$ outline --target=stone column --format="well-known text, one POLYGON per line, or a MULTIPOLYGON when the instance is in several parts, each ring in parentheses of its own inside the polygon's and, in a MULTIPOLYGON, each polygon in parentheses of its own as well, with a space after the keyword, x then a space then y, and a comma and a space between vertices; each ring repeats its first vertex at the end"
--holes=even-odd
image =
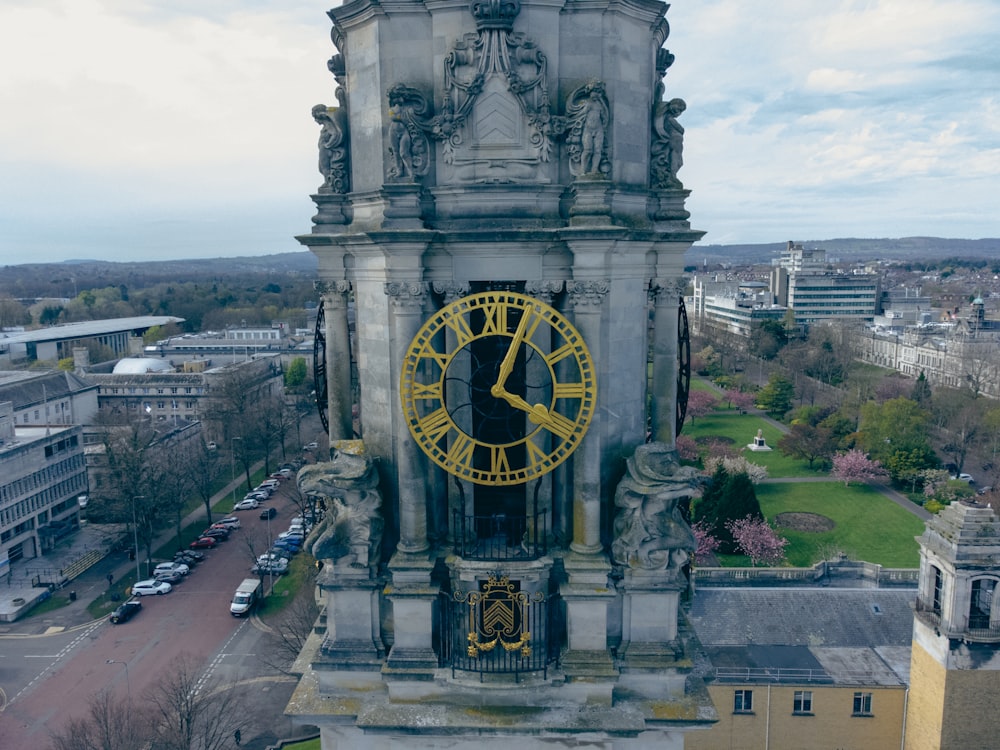
POLYGON ((672 447, 675 443, 676 431, 676 417, 679 301, 682 290, 676 279, 655 279, 651 281, 649 293, 654 307, 652 385, 652 426, 653 440, 672 447))
MULTIPOLYGON (((601 534, 601 456, 600 447, 602 423, 599 393, 597 406, 587 433, 573 457, 573 536, 570 546, 573 551, 582 554, 596 554, 602 551, 601 534)), ((574 314, 574 322, 586 342, 593 360, 600 370, 602 361, 601 344, 601 315, 602 305, 610 287, 608 280, 567 281, 567 290, 574 314)))
MULTIPOLYGON (((427 534, 427 504, 430 469, 402 419, 395 420, 394 435, 398 496, 399 540, 396 551, 389 564, 393 582, 384 590, 393 605, 394 643, 382 674, 388 679, 422 679, 438 665, 433 648, 433 608, 438 589, 431 585, 430 578, 433 567, 429 552, 430 547, 427 534)), ((383 285, 392 309, 391 341, 394 372, 398 372, 406 350, 421 324, 427 293, 427 283, 414 281, 390 281, 383 285)))
MULTIPOLYGON (((395 435, 399 510, 399 536, 398 551, 408 554, 421 553, 429 549, 427 537, 426 484, 427 468, 419 449, 402 420, 397 420, 394 430, 395 435)), ((384 285, 392 310, 392 338, 394 366, 398 372, 400 364, 405 358, 406 350, 421 324, 427 290, 425 282, 390 282, 384 285)))
MULTIPOLYGON (((444 522, 451 533, 460 533, 460 527, 456 528, 453 522, 456 515, 469 516, 473 514, 474 498, 474 490, 471 482, 454 478, 441 469, 434 467, 436 478, 435 489, 445 484, 444 494, 447 498, 447 502, 444 522)), ((434 283, 434 291, 442 296, 445 306, 470 293, 468 282, 452 282, 434 283)), ((448 370, 450 375, 468 379, 470 374, 470 361, 468 352, 462 352, 457 354, 448 370)), ((470 410, 465 410, 457 416, 462 421, 456 425, 468 434, 472 434, 472 415, 470 410)), ((448 351, 454 351, 457 344, 454 330, 446 326, 445 334, 448 351)), ((456 406, 454 390, 446 390, 447 407, 451 413, 455 413, 456 406)))
POLYGON ((316 282, 315 287, 322 296, 324 307, 326 348, 325 358, 328 392, 329 441, 331 446, 338 440, 347 440, 354 438, 352 413, 353 397, 351 389, 351 351, 348 318, 348 300, 351 289, 350 281, 342 280, 316 282))
MULTIPOLYGON (((568 538, 568 520, 571 502, 569 488, 570 484, 568 466, 565 461, 553 470, 550 481, 544 481, 539 489, 537 510, 547 512, 547 522, 546 529, 548 533, 563 541, 568 538), (566 521, 564 533, 558 534, 556 527, 556 504, 560 507, 560 521, 566 521)), ((562 291, 564 282, 560 280, 547 280, 545 281, 530 281, 526 284, 525 293, 551 306, 555 295, 562 291)), ((535 542, 540 541, 540 531, 536 526, 533 485, 528 485, 526 499, 526 512, 529 534, 535 542)), ((551 353, 551 341, 536 341, 544 356, 551 353)))

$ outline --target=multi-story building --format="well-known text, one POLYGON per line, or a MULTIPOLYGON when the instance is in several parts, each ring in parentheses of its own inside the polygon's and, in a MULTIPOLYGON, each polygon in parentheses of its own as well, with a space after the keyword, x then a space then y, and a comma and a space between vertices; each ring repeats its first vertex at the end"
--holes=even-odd
POLYGON ((0 401, 12 402, 14 424, 21 426, 63 426, 89 424, 97 410, 97 387, 73 373, 58 370, 50 371, 25 370, 19 371, 0 372, 0 401))
POLYGON ((100 412, 116 412, 138 416, 149 415, 154 421, 165 422, 205 421, 206 440, 221 440, 222 429, 213 418, 213 407, 227 382, 236 378, 259 400, 283 394, 283 371, 278 354, 266 354, 214 367, 211 359, 198 358, 183 362, 176 368, 170 360, 154 357, 121 359, 110 373, 89 372, 84 377, 98 387, 97 401, 100 412))
POLYGON ((80 426, 15 427, 11 402, 0 403, 0 575, 6 574, 12 561, 37 557, 52 548, 60 538, 78 526, 81 501, 89 491, 80 426))
POLYGON ((788 308, 773 304, 767 283, 752 281, 746 282, 714 281, 710 277, 696 276, 692 279, 693 292, 691 310, 692 326, 696 333, 708 328, 748 338, 754 325, 766 320, 783 320, 788 308))

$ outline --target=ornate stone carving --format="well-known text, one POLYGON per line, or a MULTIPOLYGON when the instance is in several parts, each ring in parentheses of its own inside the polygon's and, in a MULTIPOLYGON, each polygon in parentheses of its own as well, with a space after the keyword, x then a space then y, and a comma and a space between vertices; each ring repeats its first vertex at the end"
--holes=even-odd
POLYGON ((671 305, 675 305, 678 298, 682 296, 686 287, 686 278, 680 278, 678 279, 654 279, 650 281, 648 292, 650 302, 655 305, 661 303, 671 305))
POLYGON ((408 310, 416 313, 420 312, 425 301, 428 289, 427 282, 409 282, 391 281, 384 284, 385 295, 389 296, 393 308, 397 310, 408 310))
POLYGON ((681 514, 679 503, 700 495, 707 479, 693 468, 680 465, 676 451, 661 443, 655 442, 639 446, 627 462, 627 472, 618 485, 615 496, 615 504, 618 509, 614 524, 615 537, 611 549, 614 562, 634 569, 667 571, 670 578, 676 578, 696 548, 695 536, 681 514))
POLYGON ((348 160, 349 151, 348 144, 348 127, 345 107, 328 107, 323 104, 317 104, 312 109, 312 116, 321 127, 318 143, 318 168, 325 181, 319 190, 337 193, 346 193, 350 190, 348 160))
POLYGON ((595 280, 575 281, 566 281, 566 289, 574 309, 578 310, 586 307, 600 308, 610 288, 609 280, 595 280))
POLYGON ((326 504, 326 513, 321 523, 309 534, 305 546, 315 558, 337 565, 347 564, 354 569, 378 565, 383 525, 380 509, 382 498, 377 486, 378 476, 372 457, 336 449, 332 461, 309 465, 300 470, 297 477, 299 491, 326 504))
POLYGON ((452 167, 451 178, 464 182, 518 182, 539 180, 538 166, 550 159, 553 138, 563 132, 566 120, 552 115, 547 86, 547 58, 533 41, 511 29, 521 7, 516 0, 474 0, 469 9, 476 19, 477 32, 458 39, 445 59, 444 94, 439 115, 434 118, 433 137, 443 142, 442 155, 444 163, 452 167))
POLYGON ((468 282, 458 282, 454 281, 444 282, 437 281, 433 283, 433 289, 434 293, 442 296, 445 304, 448 304, 468 294, 469 292, 469 286, 468 282))
POLYGON ((391 158, 387 177, 398 182, 414 182, 428 173, 431 155, 429 142, 426 133, 432 129, 431 119, 427 117, 429 106, 424 96, 415 88, 399 83, 392 86, 388 92, 390 125, 389 126, 389 151, 391 158))
POLYGON ((538 299, 550 305, 555 295, 562 291, 564 284, 563 280, 538 280, 534 281, 528 281, 525 286, 525 293, 538 299))
POLYGON ((658 99, 654 106, 652 132, 650 177, 652 186, 660 189, 683 188, 683 184, 677 177, 677 173, 683 164, 683 143, 684 129, 676 119, 686 110, 686 104, 683 99, 675 98, 665 102, 658 99))
POLYGON ((569 125, 566 139, 568 147, 570 172, 576 177, 587 175, 609 176, 611 170, 607 144, 607 134, 610 123, 610 110, 603 82, 596 80, 592 80, 571 93, 567 101, 566 115, 569 125))

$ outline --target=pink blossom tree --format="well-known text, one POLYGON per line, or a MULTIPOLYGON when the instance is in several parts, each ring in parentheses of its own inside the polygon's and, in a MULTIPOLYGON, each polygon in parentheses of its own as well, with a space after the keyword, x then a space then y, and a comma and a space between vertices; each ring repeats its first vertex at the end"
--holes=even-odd
POLYGON ((675 442, 675 446, 678 452, 679 458, 686 461, 696 461, 699 455, 698 446, 694 438, 683 434, 676 437, 675 442))
POLYGON ((721 543, 718 539, 711 534, 710 528, 701 521, 692 524, 691 528, 696 541, 696 548, 694 556, 695 563, 703 565, 710 561, 714 553, 719 547, 721 543))
POLYGON ((866 453, 858 449, 854 449, 839 453, 832 458, 833 465, 832 474, 836 478, 844 480, 846 487, 852 481, 864 482, 884 480, 889 476, 888 472, 884 469, 879 461, 870 459, 866 453))
POLYGON ((729 522, 725 525, 731 533, 738 549, 750 558, 753 567, 760 563, 772 566, 781 562, 784 558, 784 550, 788 543, 787 539, 780 537, 763 518, 756 518, 748 516, 738 520, 729 522))
POLYGON ((689 392, 686 414, 688 419, 693 423, 696 418, 705 416, 712 412, 718 403, 718 399, 707 391, 693 390, 689 392))
POLYGON ((724 394, 729 403, 741 413, 746 413, 749 409, 753 407, 754 401, 754 397, 752 394, 732 388, 726 390, 724 394))

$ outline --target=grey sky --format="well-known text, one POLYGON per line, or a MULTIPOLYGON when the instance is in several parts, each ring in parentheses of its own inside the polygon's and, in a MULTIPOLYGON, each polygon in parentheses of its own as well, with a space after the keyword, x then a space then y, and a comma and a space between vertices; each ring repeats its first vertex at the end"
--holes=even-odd
MULTIPOLYGON (((318 185, 312 105, 334 104, 327 4, 310 0, 0 0, 0 265, 84 258, 112 260, 234 256, 299 251, 294 235, 309 231, 313 206, 308 196, 318 185)), ((668 14, 672 32, 665 46, 677 56, 666 78, 667 96, 686 99, 684 180, 694 227, 708 232, 702 244, 920 235, 967 237, 1000 236, 1000 57, 995 50, 1000 28, 998 0, 770 0, 675 0, 668 14)))

